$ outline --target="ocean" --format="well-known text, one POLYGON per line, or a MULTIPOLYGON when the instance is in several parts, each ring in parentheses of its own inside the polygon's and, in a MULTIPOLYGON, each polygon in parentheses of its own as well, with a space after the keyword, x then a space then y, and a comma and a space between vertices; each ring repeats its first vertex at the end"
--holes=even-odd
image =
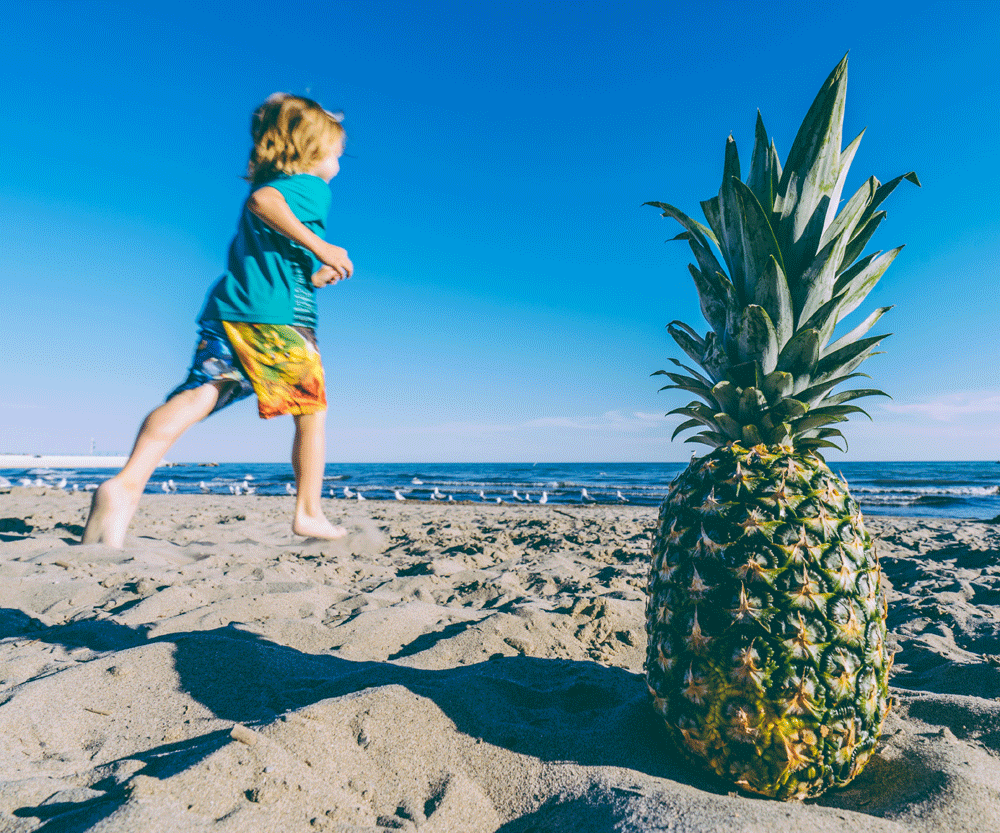
MULTIPOLYGON (((521 503, 537 503, 543 496, 548 505, 592 503, 655 506, 663 500, 671 481, 685 466, 680 463, 546 463, 524 464, 490 463, 362 464, 327 463, 323 494, 342 498, 387 499, 459 501, 521 503)), ((833 462, 831 467, 846 478, 852 492, 866 514, 991 520, 1000 516, 1000 462, 833 462)), ((220 464, 175 464, 157 469, 147 487, 147 493, 175 492, 179 494, 244 494, 248 488, 261 495, 283 495, 295 483, 291 467, 288 463, 228 463, 220 464)), ((92 489, 115 472, 108 469, 29 469, 0 469, 0 486, 5 479, 14 485, 44 485, 81 490, 92 489)))

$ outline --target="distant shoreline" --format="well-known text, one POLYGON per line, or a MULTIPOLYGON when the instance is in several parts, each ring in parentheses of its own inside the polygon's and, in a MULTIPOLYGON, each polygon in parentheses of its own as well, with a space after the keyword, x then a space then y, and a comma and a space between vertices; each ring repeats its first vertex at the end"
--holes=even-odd
POLYGON ((128 458, 124 456, 94 455, 53 455, 7 454, 0 456, 0 469, 41 468, 121 468, 126 462, 128 458))

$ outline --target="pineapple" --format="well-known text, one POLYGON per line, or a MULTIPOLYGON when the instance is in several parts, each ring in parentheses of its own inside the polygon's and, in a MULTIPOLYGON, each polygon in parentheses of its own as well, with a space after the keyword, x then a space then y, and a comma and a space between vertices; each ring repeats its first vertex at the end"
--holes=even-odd
POLYGON ((837 385, 864 374, 855 371, 885 337, 865 335, 888 308, 879 308, 854 329, 831 343, 836 325, 860 304, 901 249, 861 256, 886 213, 878 207, 903 179, 920 184, 913 171, 883 185, 873 176, 838 210, 846 175, 862 136, 841 151, 847 68, 846 56, 827 78, 797 134, 783 169, 758 113, 750 172, 743 183, 735 141, 728 139, 720 194, 702 203, 707 227, 666 203, 649 203, 680 223, 698 265, 689 265, 710 330, 703 336, 677 320, 667 330, 698 369, 672 359, 682 372, 657 371, 699 399, 671 412, 686 417, 674 433, 697 427, 690 440, 714 447, 675 479, 659 512, 648 585, 646 677, 654 704, 680 751, 746 791, 783 799, 804 798, 851 781, 872 755, 889 705, 887 681, 892 660, 886 645, 886 603, 875 546, 845 482, 828 469, 821 452, 843 436, 834 425, 863 410, 850 401, 884 392, 863 388, 834 393, 837 385))

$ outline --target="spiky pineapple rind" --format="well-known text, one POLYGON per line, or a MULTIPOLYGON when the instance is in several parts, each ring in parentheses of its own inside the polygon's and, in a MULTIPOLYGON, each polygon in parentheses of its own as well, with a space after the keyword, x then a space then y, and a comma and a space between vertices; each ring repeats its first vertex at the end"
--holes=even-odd
POLYGON ((876 552, 857 506, 846 487, 817 457, 797 455, 787 446, 749 448, 733 442, 697 460, 676 479, 661 509, 653 546, 647 610, 647 680, 655 703, 680 751, 746 791, 779 798, 802 798, 851 781, 872 754, 888 709, 888 675, 891 662, 886 645, 885 600, 876 552))

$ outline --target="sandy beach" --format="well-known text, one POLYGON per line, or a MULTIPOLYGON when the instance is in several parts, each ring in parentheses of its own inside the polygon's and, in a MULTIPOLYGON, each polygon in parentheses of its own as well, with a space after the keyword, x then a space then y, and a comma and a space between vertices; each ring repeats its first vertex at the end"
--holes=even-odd
POLYGON ((892 687, 895 704, 876 755, 853 785, 804 804, 747 798, 689 768, 670 751, 643 682, 645 584, 654 508, 595 506, 561 507, 328 500, 328 515, 351 530, 345 541, 320 543, 293 538, 288 527, 292 497, 145 496, 124 551, 77 544, 90 496, 15 487, 0 495, 0 831, 289 831, 575 831, 986 831, 1000 827, 1000 526, 967 521, 869 517, 890 586, 889 627, 897 650, 892 687))

